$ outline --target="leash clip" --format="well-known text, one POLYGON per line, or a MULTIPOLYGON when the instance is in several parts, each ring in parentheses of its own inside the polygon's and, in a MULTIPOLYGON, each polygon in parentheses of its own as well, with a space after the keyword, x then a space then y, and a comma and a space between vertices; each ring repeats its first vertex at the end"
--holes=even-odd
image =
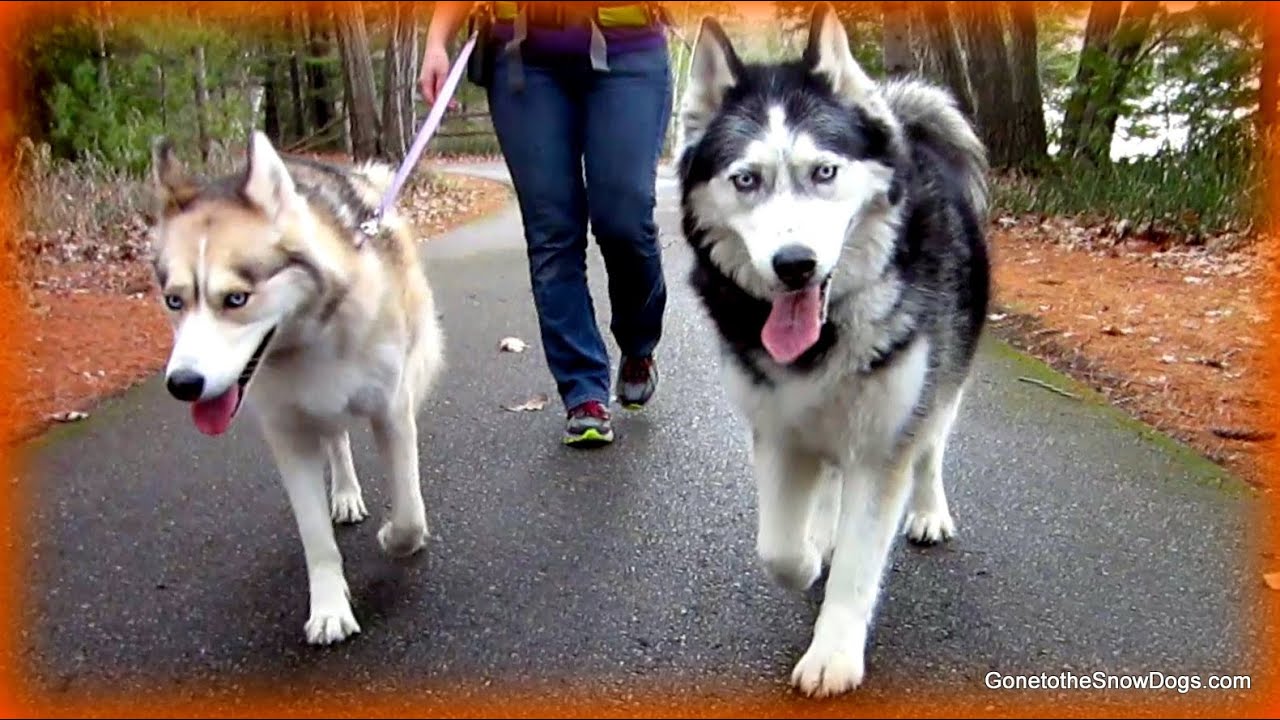
POLYGON ((355 239, 355 246, 357 249, 362 247, 366 241, 377 237, 381 231, 382 219, 381 212, 373 217, 360 223, 358 232, 355 239))

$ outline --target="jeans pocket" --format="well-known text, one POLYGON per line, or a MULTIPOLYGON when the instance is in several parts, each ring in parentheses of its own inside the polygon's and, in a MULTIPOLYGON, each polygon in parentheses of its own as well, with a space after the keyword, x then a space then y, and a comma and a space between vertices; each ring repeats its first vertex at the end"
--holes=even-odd
POLYGON ((671 68, 667 45, 663 42, 662 46, 623 53, 610 59, 609 64, 609 73, 638 77, 650 77, 656 80, 670 77, 671 68))

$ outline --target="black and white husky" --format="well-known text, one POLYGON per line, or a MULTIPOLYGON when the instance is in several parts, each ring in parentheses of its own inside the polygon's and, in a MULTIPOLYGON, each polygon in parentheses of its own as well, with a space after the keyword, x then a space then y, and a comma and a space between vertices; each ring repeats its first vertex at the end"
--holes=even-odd
POLYGON ((955 532, 941 476, 944 449, 966 388, 988 307, 989 263, 984 234, 987 189, 985 149, 947 91, 914 79, 874 83, 851 55, 846 34, 830 5, 820 4, 811 19, 807 48, 800 60, 745 64, 716 20, 703 19, 679 119, 683 230, 697 258, 691 278, 724 349, 724 380, 729 396, 749 424, 758 497, 757 552, 772 578, 790 587, 809 588, 829 563, 826 593, 809 648, 792 671, 791 683, 811 697, 839 694, 857 688, 864 677, 864 648, 888 555, 900 527, 912 541, 933 543, 955 532))

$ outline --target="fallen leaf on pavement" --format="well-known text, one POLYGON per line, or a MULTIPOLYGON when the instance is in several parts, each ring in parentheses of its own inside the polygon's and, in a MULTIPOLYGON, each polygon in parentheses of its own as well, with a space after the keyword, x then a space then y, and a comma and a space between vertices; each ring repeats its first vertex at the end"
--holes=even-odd
POLYGON ((527 344, 518 338, 512 337, 506 337, 500 341, 499 346, 500 351, 517 353, 521 353, 527 348, 527 344))
POLYGON ((57 422, 69 423, 70 422, 76 422, 87 418, 89 416, 86 413, 78 411, 68 411, 64 412, 56 413, 50 416, 51 419, 57 422))
POLYGON ((520 405, 503 405, 504 409, 513 412, 526 412, 539 411, 543 409, 549 401, 548 395, 539 393, 520 405))

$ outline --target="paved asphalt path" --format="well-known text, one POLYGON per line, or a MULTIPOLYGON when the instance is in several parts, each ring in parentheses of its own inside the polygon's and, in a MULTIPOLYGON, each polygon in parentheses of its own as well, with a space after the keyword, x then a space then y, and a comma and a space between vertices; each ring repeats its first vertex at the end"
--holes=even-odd
MULTIPOLYGON (((367 431, 352 436, 372 518, 338 533, 363 634, 325 651, 303 645, 308 591, 298 534, 264 445, 247 422, 217 441, 200 436, 156 378, 102 406, 85 422, 58 430, 34 451, 30 582, 24 656, 47 691, 69 696, 103 686, 127 694, 222 683, 229 693, 258 684, 295 689, 302 703, 315 684, 364 699, 376 690, 424 686, 484 693, 511 683, 584 688, 598 699, 624 700, 639 688, 673 683, 692 695, 687 712, 743 691, 791 701, 785 680, 808 641, 818 595, 792 595, 767 583, 753 556, 754 502, 743 427, 726 406, 715 378, 712 336, 684 279, 690 261, 679 235, 674 180, 667 171, 660 180, 660 217, 670 293, 668 325, 659 357, 664 380, 653 405, 639 416, 618 411, 616 445, 589 454, 560 447, 561 409, 554 401, 543 412, 511 413, 500 406, 555 391, 542 359, 514 207, 431 242, 427 257, 448 337, 450 370, 422 417, 422 467, 432 541, 418 558, 403 564, 381 558, 374 541, 386 495, 367 431), (505 335, 531 343, 523 355, 496 352, 505 335)), ((985 350, 945 464, 959 536, 933 550, 897 546, 869 651, 867 681, 857 698, 887 700, 938 691, 988 695, 994 709, 1010 695, 983 690, 986 673, 1251 673, 1250 638, 1261 629, 1250 588, 1259 585, 1248 538, 1256 499, 1201 461, 1091 403, 1061 397, 1019 377, 1047 377, 1044 370, 994 343, 985 350)), ((607 328, 608 302, 595 249, 590 260, 596 305, 607 328)), ((1160 699, 1225 700, 1224 694, 1165 692, 1160 699)), ((475 174, 505 177, 500 165, 466 167, 475 174)), ((1130 691, 1114 698, 1121 705, 1151 698, 1130 691)))

